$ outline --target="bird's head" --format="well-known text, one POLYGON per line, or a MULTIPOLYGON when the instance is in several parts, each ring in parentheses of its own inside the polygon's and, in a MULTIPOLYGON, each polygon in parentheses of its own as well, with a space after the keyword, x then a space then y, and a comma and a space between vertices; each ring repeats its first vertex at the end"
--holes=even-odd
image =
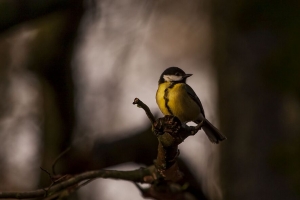
POLYGON ((181 69, 177 67, 169 67, 162 73, 159 80, 159 84, 166 82, 178 82, 185 83, 187 78, 193 75, 191 74, 187 74, 181 69))

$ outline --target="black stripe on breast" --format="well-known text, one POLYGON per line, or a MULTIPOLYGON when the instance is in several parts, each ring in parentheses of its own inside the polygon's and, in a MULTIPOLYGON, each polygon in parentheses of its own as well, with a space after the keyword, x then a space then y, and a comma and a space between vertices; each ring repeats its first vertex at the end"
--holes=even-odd
POLYGON ((177 83, 173 83, 168 87, 166 88, 164 92, 165 106, 170 114, 174 116, 174 115, 169 106, 168 105, 169 99, 168 98, 169 90, 174 87, 174 85, 177 83))

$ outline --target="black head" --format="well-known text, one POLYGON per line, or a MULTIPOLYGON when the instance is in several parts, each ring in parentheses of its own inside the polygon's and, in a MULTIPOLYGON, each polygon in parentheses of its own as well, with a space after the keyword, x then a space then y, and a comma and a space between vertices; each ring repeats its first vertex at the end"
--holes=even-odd
POLYGON ((187 78, 193 75, 191 74, 187 74, 181 69, 177 67, 169 67, 162 73, 159 80, 159 84, 166 82, 172 82, 185 83, 187 78))

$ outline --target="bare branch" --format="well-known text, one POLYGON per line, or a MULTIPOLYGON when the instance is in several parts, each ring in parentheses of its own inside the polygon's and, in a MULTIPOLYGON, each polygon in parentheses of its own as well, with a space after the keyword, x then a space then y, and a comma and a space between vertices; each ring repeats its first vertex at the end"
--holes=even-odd
POLYGON ((52 171, 53 175, 56 175, 55 168, 56 164, 60 158, 66 154, 66 153, 70 151, 71 147, 69 147, 65 150, 58 156, 57 157, 54 161, 52 165, 52 171))
POLYGON ((136 170, 130 171, 103 170, 90 171, 75 175, 70 178, 55 185, 54 185, 50 188, 40 189, 31 191, 23 192, 0 192, 0 199, 13 199, 11 198, 24 199, 42 197, 44 197, 46 193, 45 189, 49 195, 53 194, 62 190, 68 189, 70 187, 75 186, 81 182, 85 180, 87 180, 97 178, 104 178, 119 179, 131 181, 144 183, 145 182, 144 177, 151 176, 155 167, 151 166, 147 168, 141 168, 136 170))
POLYGON ((177 117, 173 116, 167 115, 162 118, 155 120, 148 106, 143 103, 139 98, 135 98, 133 104, 137 104, 139 108, 140 107, 144 109, 153 126, 153 130, 159 142, 158 149, 157 159, 155 161, 155 166, 161 177, 165 180, 170 180, 176 182, 182 179, 183 175, 180 171, 177 162, 177 158, 180 152, 177 146, 180 144, 189 136, 195 135, 201 128, 203 122, 199 123, 196 127, 191 126, 191 127, 181 123, 177 117))
POLYGON ((140 99, 136 98, 135 97, 133 104, 136 105, 141 108, 144 109, 144 110, 146 113, 148 117, 152 124, 154 124, 156 120, 152 113, 151 112, 148 106, 141 101, 140 99))
MULTIPOLYGON (((202 122, 195 127, 189 127, 184 124, 182 125, 179 119, 173 116, 166 116, 156 120, 150 110, 149 107, 137 98, 135 98, 133 103, 144 109, 153 126, 153 130, 159 142, 157 158, 154 165, 147 168, 141 168, 136 170, 130 171, 101 170, 85 172, 77 175, 65 175, 59 178, 52 177, 50 173, 41 168, 44 171, 49 175, 52 180, 51 184, 49 187, 32 191, 24 192, 0 192, 0 199, 9 199, 13 198, 24 199, 42 197, 47 197, 47 199, 52 199, 63 194, 69 194, 77 190, 83 186, 97 178, 104 178, 119 179, 142 183, 151 183, 150 187, 142 190, 139 188, 143 196, 148 197, 152 197, 158 199, 190 199, 191 195, 183 189, 179 183, 182 179, 183 175, 180 171, 177 163, 177 159, 179 155, 178 145, 184 141, 189 136, 194 135, 197 131, 201 129, 202 122)), ((59 155, 52 165, 53 171, 55 164, 69 149, 68 149, 59 155)))

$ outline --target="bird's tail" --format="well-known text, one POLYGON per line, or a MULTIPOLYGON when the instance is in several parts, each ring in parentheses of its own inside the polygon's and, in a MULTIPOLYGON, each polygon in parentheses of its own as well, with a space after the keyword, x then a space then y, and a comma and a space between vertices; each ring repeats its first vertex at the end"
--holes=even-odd
POLYGON ((202 127, 204 131, 210 140, 211 142, 215 143, 219 143, 219 142, 224 140, 227 139, 226 137, 222 135, 218 129, 211 124, 208 120, 204 118, 204 121, 202 127))

